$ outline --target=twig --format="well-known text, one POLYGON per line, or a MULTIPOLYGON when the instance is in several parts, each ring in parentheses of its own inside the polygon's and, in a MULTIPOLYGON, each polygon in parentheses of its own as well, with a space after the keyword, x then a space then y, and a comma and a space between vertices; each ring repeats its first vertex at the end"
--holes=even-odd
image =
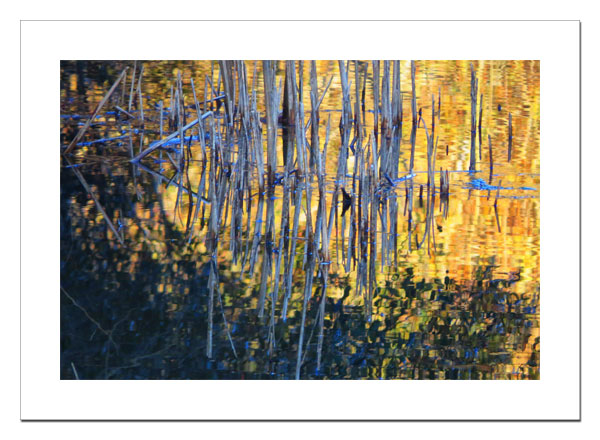
POLYGON ((90 315, 85 308, 80 305, 72 296, 68 294, 66 290, 61 286, 60 287, 61 290, 73 304, 75 306, 80 309, 91 322, 96 325, 96 326, 101 332, 112 340, 111 333, 103 328, 98 321, 97 321, 92 317, 90 315))
MULTIPOLYGON (((150 146, 135 157, 129 161, 131 162, 138 162, 147 155, 154 151, 179 135, 179 129, 165 138, 150 146)), ((183 133, 184 132, 193 127, 201 121, 205 119, 212 114, 211 110, 201 115, 201 119, 197 119, 189 123, 182 128, 183 133)))
MULTIPOLYGON (((72 170, 83 186, 88 193, 92 198, 97 207, 104 217, 109 227, 114 234, 122 245, 124 245, 123 239, 117 230, 104 209, 101 204, 97 198, 93 193, 91 189, 77 168, 71 167, 72 170)), ((72 165, 70 161, 65 158, 68 163, 72 165)))
POLYGON ((97 106, 90 118, 86 122, 85 124, 80 130, 64 152, 63 154, 69 154, 81 139, 89 127, 104 105, 108 100, 126 74, 128 68, 125 68, 119 77, 104 97, 97 106))
POLYGON ((75 367, 73 363, 74 362, 71 362, 71 366, 73 370, 76 380, 80 380, 79 376, 75 367))

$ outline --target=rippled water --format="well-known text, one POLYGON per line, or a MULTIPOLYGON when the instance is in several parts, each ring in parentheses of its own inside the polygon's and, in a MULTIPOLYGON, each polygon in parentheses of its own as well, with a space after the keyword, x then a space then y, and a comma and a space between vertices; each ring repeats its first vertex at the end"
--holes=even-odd
MULTIPOLYGON (((442 169, 449 174, 448 204, 438 192, 433 205, 432 232, 421 247, 427 219, 427 172, 426 135, 422 124, 417 131, 413 176, 409 176, 411 116, 411 62, 400 62, 403 117, 398 176, 409 178, 386 188, 385 200, 395 200, 399 209, 397 231, 384 230, 380 216, 377 225, 372 308, 357 283, 360 258, 345 268, 350 214, 338 215, 331 234, 321 347, 319 310, 323 296, 323 265, 317 265, 304 307, 307 259, 306 210, 301 210, 291 268, 291 296, 284 314, 284 270, 291 249, 285 249, 276 301, 272 303, 274 262, 282 251, 278 245, 285 193, 283 185, 274 186, 275 242, 267 243, 264 225, 256 221, 259 207, 256 166, 247 167, 251 189, 242 195, 245 208, 240 226, 241 248, 236 252, 230 204, 223 213, 216 260, 211 260, 207 239, 211 205, 202 202, 191 238, 186 228, 189 209, 195 210, 195 200, 179 189, 172 160, 177 157, 177 148, 151 154, 138 165, 130 163, 131 157, 174 130, 168 115, 173 83, 181 72, 189 122, 196 117, 190 79, 194 80, 198 101, 223 93, 217 62, 144 62, 143 76, 131 84, 132 62, 63 62, 61 66, 61 141, 64 148, 71 140, 126 66, 131 67, 125 84, 116 91, 73 152, 61 158, 61 379, 293 379, 296 373, 301 329, 305 321, 299 377, 333 379, 538 379, 540 354, 539 173, 539 62, 527 61, 472 61, 482 96, 482 150, 476 173, 468 173, 471 143, 470 61, 416 61, 416 96, 425 121, 430 128, 432 95, 441 112, 436 117, 436 186, 442 169), (408 181, 413 189, 412 226, 409 233, 407 212, 408 181), (217 291, 211 304, 208 286, 211 272, 218 273, 217 291), (512 115, 513 138, 512 157, 508 163, 508 113, 512 115), (395 249, 380 250, 383 237, 396 237, 395 249), (494 162, 490 180, 488 134, 491 138, 494 162), (265 282, 269 293, 261 306, 261 284, 265 282), (162 124, 158 109, 162 100, 164 110, 162 124), (211 92, 206 77, 211 77, 215 92, 211 92)), ((349 154, 346 178, 337 180, 342 88, 337 61, 317 61, 319 93, 332 81, 320 107, 319 137, 324 142, 330 117, 329 141, 324 163, 327 218, 336 186, 346 187, 358 207, 359 193, 354 175, 359 168, 358 156, 349 154)), ((197 138, 189 144, 190 165, 184 180, 196 191, 202 175, 201 145, 197 138)), ((369 135, 374 129, 372 63, 360 62, 359 69, 366 69, 365 94, 365 126, 369 135)), ((247 63, 249 91, 255 90, 258 112, 265 114, 262 64, 247 63)), ((303 63, 305 122, 311 117, 309 63, 303 63)), ((313 176, 311 207, 312 227, 318 214, 319 196, 317 178, 313 176)), ((283 173, 283 130, 277 135, 279 174, 283 173)), ((355 63, 348 64, 352 105, 355 101, 355 63)), ((213 105, 218 129, 225 124, 224 106, 213 105)), ((277 86, 285 73, 282 61, 277 72, 277 86)), ((229 146, 235 158, 239 137, 229 146)), ((262 125, 266 160, 266 126, 262 125)), ((236 189, 228 189, 232 201, 236 189)))

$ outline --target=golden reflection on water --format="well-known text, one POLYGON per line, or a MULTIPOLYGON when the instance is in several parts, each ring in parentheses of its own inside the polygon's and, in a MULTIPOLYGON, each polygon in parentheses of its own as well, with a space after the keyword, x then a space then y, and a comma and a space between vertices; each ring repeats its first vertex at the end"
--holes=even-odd
MULTIPOLYGON (((428 126, 431 121, 432 94, 436 106, 441 95, 441 112, 435 126, 439 141, 436 153, 436 166, 450 171, 450 199, 447 219, 441 214, 438 197, 435 207, 435 247, 430 254, 426 246, 409 252, 407 222, 403 214, 404 190, 397 191, 400 215, 399 228, 398 268, 377 264, 377 283, 379 287, 396 285, 394 275, 412 267, 415 280, 442 280, 449 273, 455 281, 470 283, 482 267, 493 266, 493 274, 499 278, 520 277, 512 286, 512 291, 527 298, 539 295, 540 265, 539 207, 540 169, 540 70, 539 61, 417 61, 416 66, 416 84, 417 104, 428 126), (472 62, 479 80, 479 90, 483 97, 482 130, 483 146, 477 176, 487 181, 489 172, 488 134, 492 143, 494 163, 492 184, 516 189, 504 191, 497 201, 498 223, 494 208, 496 193, 467 189, 471 137, 470 66, 472 62), (508 162, 508 114, 512 113, 513 141, 512 160, 508 162), (536 190, 519 190, 521 186, 536 190)), ((220 88, 218 64, 205 61, 174 62, 144 62, 143 94, 155 102, 162 100, 168 106, 172 81, 181 71, 186 97, 191 96, 190 79, 194 79, 198 100, 202 103, 205 93, 205 77, 209 75, 215 88, 220 88)), ((320 140, 324 142, 328 117, 331 125, 325 169, 329 177, 328 190, 332 190, 341 140, 339 128, 342 91, 337 61, 317 61, 319 93, 324 90, 329 78, 334 77, 321 106, 320 140)), ((134 209, 138 222, 123 217, 126 233, 143 239, 132 245, 134 250, 150 245, 153 259, 163 259, 168 248, 165 224, 157 220, 161 215, 158 204, 150 212, 139 202, 134 209)), ((400 158, 399 176, 407 174, 410 154, 411 90, 410 61, 400 61, 400 67, 403 96, 403 123, 400 158)), ((155 189, 171 227, 184 232, 188 206, 186 197, 182 198, 182 213, 174 214, 178 187, 161 184, 155 189)), ((505 371, 494 370, 501 377, 527 365, 539 335, 539 325, 531 329, 524 343, 504 347, 511 352, 512 365, 504 365, 505 371)), ((415 195, 420 185, 427 185, 426 132, 420 128, 417 133, 415 164, 415 195)), ((346 285, 355 283, 356 271, 346 274, 333 250, 331 272, 338 275, 328 290, 328 297, 342 299, 346 285)), ((221 275, 222 280, 240 280, 244 278, 241 264, 232 265, 228 242, 229 232, 224 230, 218 258, 227 268, 221 275)), ((429 320, 425 305, 422 313, 412 313, 398 319, 395 330, 406 337, 429 320)), ((262 64, 246 61, 250 88, 255 82, 259 112, 264 115, 262 64)), ((368 133, 374 129, 372 65, 365 63, 359 64, 369 69, 366 84, 366 125, 368 133)), ((86 84, 87 108, 82 113, 91 113, 111 84, 86 84)), ((255 288, 261 277, 258 273, 238 286, 255 308, 258 300, 255 288)), ((61 90, 61 112, 68 112, 67 98, 78 92, 78 76, 72 73, 69 78, 69 88, 61 90)), ((310 118, 309 63, 303 64, 305 122, 310 118)), ((415 198, 416 235, 422 237, 426 211, 415 198)), ((356 88, 354 63, 349 63, 350 95, 354 103, 356 88)), ((302 289, 295 287, 291 303, 294 310, 302 307, 302 289)), ((363 297, 352 294, 343 304, 359 307, 363 305, 363 297)), ((384 301, 373 310, 375 321, 390 310, 384 301)), ((277 237, 281 215, 281 186, 275 207, 277 237)), ((134 277, 139 266, 133 251, 127 269, 134 277)), ((192 165, 189 170, 190 182, 199 182, 200 168, 192 165)), ((283 165, 282 138, 278 136, 279 166, 283 165)), ((82 158, 92 152, 92 148, 81 147, 76 154, 82 158)), ((204 243, 200 242, 196 250, 199 257, 208 253, 204 243)), ((119 131, 107 129, 99 137, 119 136, 119 131)), ((152 134, 144 139, 145 148, 159 137, 152 134)), ((295 286, 303 283, 302 273, 294 273, 295 286)), ((161 283, 159 291, 171 292, 174 286, 161 283)), ((348 175, 353 173, 354 161, 352 155, 348 162, 348 175)), ((284 63, 280 61, 277 82, 283 77, 284 63)), ((315 191, 312 204, 316 214, 318 196, 315 191)), ((237 310, 228 319, 234 323, 241 311, 237 310)), ((85 206, 91 215, 96 215, 91 202, 85 206)), ((126 169, 111 171, 116 174, 129 175, 126 169)), ((249 361, 246 371, 252 371, 257 366, 249 361)), ((196 142, 192 148, 198 155, 200 146, 196 142)), ((331 206, 331 193, 327 193, 327 207, 331 206)), ((539 324, 539 306, 533 314, 539 324)), ((257 207, 255 203, 250 214, 254 219, 257 207)), ((304 233, 302 213, 300 235, 304 233)), ((263 138, 266 153, 266 129, 263 138)))
MULTIPOLYGON (((451 173, 451 198, 448 218, 437 220, 443 231, 437 234, 438 252, 428 257, 426 249, 410 252, 405 244, 403 256, 406 262, 420 270, 418 276, 442 278, 447 270, 463 279, 471 279, 475 265, 483 264, 493 258, 499 272, 511 272, 522 268, 522 280, 535 283, 539 282, 539 196, 521 199, 501 198, 497 205, 501 232, 498 232, 493 206, 495 197, 482 191, 473 191, 470 197, 460 183, 469 180, 461 173, 451 173)), ((539 135, 539 63, 532 61, 475 61, 475 66, 483 96, 484 108, 482 122, 484 139, 481 164, 482 176, 486 181, 489 168, 487 134, 491 134, 494 159, 494 184, 510 187, 528 186, 539 189, 540 182, 539 135), (508 112, 513 114, 514 145, 511 162, 507 162, 508 112)), ((432 93, 437 106, 438 93, 441 87, 441 121, 438 126, 439 142, 436 162, 443 170, 468 170, 470 143, 470 61, 422 61, 417 63, 416 86, 419 106, 429 120, 432 93), (448 144, 448 156, 444 149, 448 144)), ((330 61, 317 61, 321 88, 330 75, 334 78, 322 105, 320 139, 325 140, 327 111, 331 116, 330 140, 326 168, 329 175, 334 176, 337 169, 337 154, 341 141, 338 126, 342 98, 337 63, 330 61)), ((401 87, 407 94, 404 99, 403 108, 405 121, 402 135, 401 164, 400 172, 408 173, 408 161, 410 154, 410 62, 404 60, 401 64, 401 87)), ((425 130, 418 130, 415 170, 424 172, 427 168, 425 130)), ((204 62, 194 62, 194 68, 182 70, 186 81, 195 73, 196 83, 206 74, 210 74, 210 67, 204 62)), ((310 106, 308 68, 305 64, 304 73, 305 90, 304 99, 305 112, 308 120, 310 106)), ((177 192, 176 187, 164 193, 166 210, 172 213, 177 192)), ((261 109, 262 77, 262 64, 257 63, 258 104, 261 109)), ((366 103, 372 103, 372 76, 367 81, 366 103)), ((282 140, 279 136, 279 165, 283 163, 282 140)), ((426 174, 415 178, 416 184, 426 184, 426 174)), ((367 114, 367 126, 373 126, 373 112, 367 114)), ((170 82, 178 69, 173 69, 164 79, 170 82)), ((533 286, 522 283, 518 287, 524 292, 533 286)), ((254 62, 247 62, 248 73, 253 72, 254 62)), ((526 192, 513 191, 511 195, 532 195, 526 192)), ((353 172, 353 160, 351 156, 348 174, 353 172)), ((349 77, 354 79, 354 69, 351 63, 349 77)), ((355 92, 355 81, 351 82, 351 97, 355 92)), ((192 181, 197 181, 199 174, 190 175, 192 181)), ((159 93, 154 87, 150 93, 159 93)))

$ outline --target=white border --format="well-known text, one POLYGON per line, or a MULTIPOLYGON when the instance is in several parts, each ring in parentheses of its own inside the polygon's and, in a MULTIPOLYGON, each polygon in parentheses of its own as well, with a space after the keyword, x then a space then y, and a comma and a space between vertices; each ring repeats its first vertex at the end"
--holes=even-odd
POLYGON ((574 419, 579 417, 579 342, 578 241, 557 239, 567 231, 578 231, 578 188, 579 24, 575 22, 360 22, 360 33, 352 30, 356 25, 348 22, 309 23, 297 22, 237 22, 235 33, 226 33, 222 22, 183 23, 165 22, 22 22, 22 120, 35 122, 22 130, 22 398, 21 417, 25 419, 574 419), (58 76, 60 59, 136 59, 300 58, 305 59, 541 59, 541 166, 542 379, 538 381, 333 381, 329 382, 257 381, 59 381, 59 241, 58 76), (317 26, 316 38, 305 30, 317 26), (377 45, 372 42, 369 35, 378 35, 377 45), (206 43, 207 35, 216 40, 206 43), (286 34, 286 39, 272 37, 286 34))

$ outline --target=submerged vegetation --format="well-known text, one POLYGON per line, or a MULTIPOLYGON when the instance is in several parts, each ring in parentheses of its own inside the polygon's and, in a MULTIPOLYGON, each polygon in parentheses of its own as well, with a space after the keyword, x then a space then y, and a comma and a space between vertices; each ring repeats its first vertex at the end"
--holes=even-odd
MULTIPOLYGON (((469 63, 470 91, 464 99, 470 106, 467 168, 459 168, 451 155, 463 156, 462 139, 445 115, 460 107, 442 79, 427 76, 428 63, 409 62, 406 85, 401 61, 276 62, 221 61, 167 65, 170 75, 156 75, 161 63, 63 62, 61 80, 61 379, 357 379, 361 378, 448 379, 539 379, 539 165, 512 169, 536 152, 540 128, 516 108, 507 117, 492 114, 493 99, 483 98, 487 83, 469 63), (449 218, 453 204, 462 220, 475 208, 479 214, 458 247, 447 243, 456 217, 449 218), (520 264, 507 264, 506 253, 512 252, 509 235, 532 241, 531 257, 520 264), (479 233, 503 244, 477 247, 477 256, 467 251, 471 234, 479 233), (423 95, 418 75, 427 77, 432 94, 423 95), (520 144, 519 127, 538 136, 520 144), (90 84, 103 84, 98 96, 87 94, 90 84), (482 154, 482 131, 488 138, 487 159, 482 154)), ((536 80, 539 102, 539 64, 521 67, 536 80)))

